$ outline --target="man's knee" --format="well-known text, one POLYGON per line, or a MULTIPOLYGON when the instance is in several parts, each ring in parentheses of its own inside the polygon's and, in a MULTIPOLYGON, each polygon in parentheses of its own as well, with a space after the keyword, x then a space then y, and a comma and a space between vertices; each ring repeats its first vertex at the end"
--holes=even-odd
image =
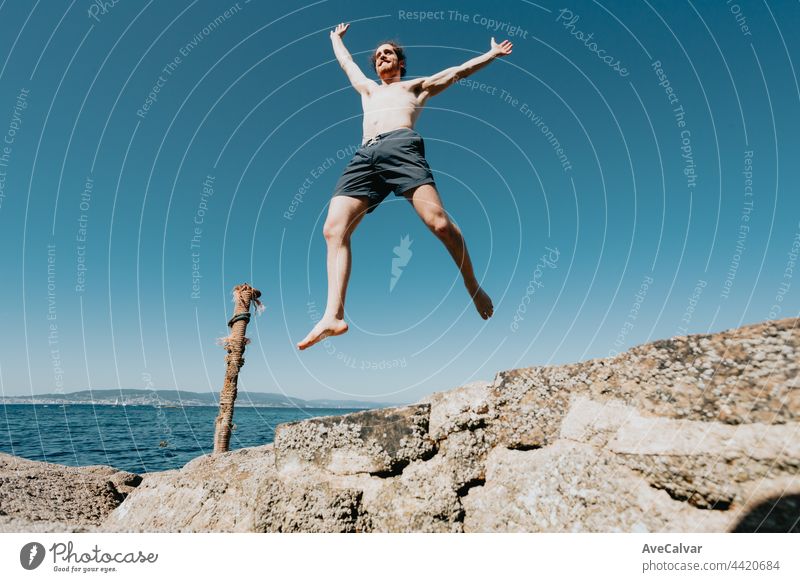
POLYGON ((323 235, 328 242, 347 242, 364 214, 351 217, 339 217, 327 219, 323 227, 323 235))
POLYGON ((435 235, 441 239, 447 239, 453 236, 454 232, 454 226, 447 216, 444 214, 437 215, 428 221, 428 225, 430 229, 435 235))
POLYGON ((323 235, 326 240, 330 242, 335 241, 341 241, 345 239, 347 235, 347 231, 346 224, 342 221, 338 220, 330 221, 331 220, 325 222, 323 229, 323 235))
POLYGON ((348 239, 360 221, 365 215, 368 208, 368 201, 364 198, 353 198, 340 196, 342 197, 334 197, 331 203, 326 220, 323 226, 323 235, 327 241, 340 241, 348 239))

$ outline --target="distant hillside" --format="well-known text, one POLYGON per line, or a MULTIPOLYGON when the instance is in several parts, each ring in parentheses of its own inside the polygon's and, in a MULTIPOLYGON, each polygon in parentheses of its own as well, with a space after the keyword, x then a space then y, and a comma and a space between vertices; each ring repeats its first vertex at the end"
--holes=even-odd
MULTIPOLYGON (((210 392, 196 392, 177 390, 113 389, 85 390, 62 394, 55 393, 29 396, 14 396, 0 397, 0 403, 7 404, 82 404, 109 405, 146 405, 169 406, 218 406, 218 394, 210 392)), ((369 409, 389 407, 397 404, 352 400, 339 400, 323 399, 307 400, 289 397, 282 394, 239 391, 235 406, 272 407, 331 408, 358 408, 369 409)))

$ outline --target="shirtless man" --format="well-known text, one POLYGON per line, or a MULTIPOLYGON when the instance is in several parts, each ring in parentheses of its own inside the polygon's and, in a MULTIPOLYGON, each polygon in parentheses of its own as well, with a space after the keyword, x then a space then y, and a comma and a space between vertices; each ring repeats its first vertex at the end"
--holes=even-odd
POLYGON ((328 295, 325 313, 313 329, 297 346, 301 351, 330 336, 341 335, 349 329, 344 317, 344 305, 351 264, 350 237, 365 214, 371 212, 391 191, 408 199, 422 220, 444 244, 460 270, 466 288, 481 318, 488 319, 493 313, 492 301, 479 285, 461 231, 451 221, 440 200, 431 171, 424 157, 424 144, 421 136, 412 128, 428 98, 441 92, 459 79, 467 76, 482 68, 496 58, 512 53, 512 44, 506 40, 498 45, 492 37, 489 51, 458 66, 449 68, 431 76, 404 81, 405 65, 403 49, 393 43, 381 44, 371 58, 382 84, 367 78, 353 60, 342 40, 350 25, 341 23, 330 34, 334 52, 355 90, 361 94, 363 113, 363 142, 339 179, 332 198, 323 231, 327 244, 328 295))

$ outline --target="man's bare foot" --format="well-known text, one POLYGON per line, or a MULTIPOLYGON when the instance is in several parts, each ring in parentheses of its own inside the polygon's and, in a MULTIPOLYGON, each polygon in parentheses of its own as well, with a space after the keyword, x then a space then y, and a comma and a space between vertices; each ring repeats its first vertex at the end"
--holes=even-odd
POLYGON ((335 336, 343 334, 348 330, 348 325, 343 319, 339 319, 332 317, 323 316, 323 317, 303 340, 297 344, 298 349, 303 350, 330 336, 335 336))
POLYGON ((483 319, 487 319, 493 315, 493 305, 489 296, 478 285, 477 290, 473 291, 468 289, 479 314, 483 319))

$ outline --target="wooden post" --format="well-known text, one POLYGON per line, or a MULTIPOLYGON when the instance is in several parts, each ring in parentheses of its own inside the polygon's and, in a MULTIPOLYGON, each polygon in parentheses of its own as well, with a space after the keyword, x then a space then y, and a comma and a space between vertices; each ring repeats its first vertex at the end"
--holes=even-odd
POLYGON ((223 345, 228 353, 226 357, 226 371, 224 385, 220 394, 219 405, 219 413, 215 422, 214 453, 228 452, 232 423, 234 404, 237 394, 238 379, 239 371, 244 363, 243 355, 247 341, 245 337, 246 327, 249 322, 251 301, 255 301, 257 306, 261 308, 261 303, 258 298, 262 294, 247 283, 234 287, 233 294, 235 306, 233 317, 227 322, 231 330, 230 335, 224 339, 223 345))

